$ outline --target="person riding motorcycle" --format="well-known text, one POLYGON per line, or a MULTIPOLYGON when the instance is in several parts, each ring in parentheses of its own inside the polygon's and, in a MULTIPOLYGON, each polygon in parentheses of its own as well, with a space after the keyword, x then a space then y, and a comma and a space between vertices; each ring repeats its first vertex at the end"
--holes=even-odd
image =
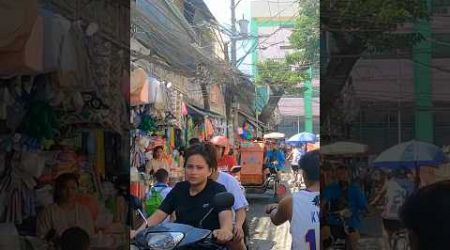
POLYGON ((230 157, 226 152, 229 144, 228 139, 224 136, 216 136, 212 138, 211 143, 213 143, 216 148, 216 157, 221 160, 222 166, 219 162, 218 167, 211 176, 211 179, 225 186, 227 192, 232 193, 235 198, 235 204, 233 205, 233 209, 235 213, 235 217, 234 230, 233 229, 234 236, 233 241, 229 244, 231 249, 237 249, 241 250, 246 248, 243 240, 244 236, 243 225, 245 221, 246 215, 246 209, 249 204, 244 194, 241 189, 239 182, 231 175, 227 173, 228 171, 223 172, 222 168, 223 169, 228 169, 235 165, 235 159, 230 157))
POLYGON ((199 227, 213 231, 213 235, 219 243, 224 244, 230 241, 233 237, 232 213, 230 209, 223 208, 221 209, 215 209, 207 216, 203 218, 208 212, 209 206, 213 200, 215 195, 226 191, 225 187, 209 178, 217 166, 217 161, 215 155, 215 149, 211 144, 200 143, 194 145, 187 149, 185 165, 186 173, 186 181, 177 183, 164 200, 160 206, 147 220, 148 225, 144 223, 137 231, 130 231, 130 238, 134 238, 138 233, 147 227, 156 225, 162 223, 168 216, 174 212, 176 218, 175 223, 185 224, 190 226, 199 227))
POLYGON ((269 170, 271 174, 276 174, 278 179, 280 179, 279 171, 284 169, 285 165, 285 156, 283 152, 279 149, 277 147, 275 143, 273 142, 269 142, 268 145, 268 149, 266 152, 264 161, 265 163, 265 167, 269 170))
POLYGON ((347 169, 343 164, 337 167, 337 182, 331 184, 326 187, 323 193, 323 208, 321 212, 325 213, 327 218, 326 224, 330 227, 331 235, 335 238, 347 239, 351 246, 351 249, 357 249, 357 244, 359 237, 359 232, 362 223, 361 218, 362 212, 366 211, 367 207, 367 200, 362 190, 356 185, 350 182, 347 169), (337 213, 340 211, 346 211, 351 212, 349 216, 344 218, 345 222, 337 213), (346 224, 348 228, 343 227, 346 224))

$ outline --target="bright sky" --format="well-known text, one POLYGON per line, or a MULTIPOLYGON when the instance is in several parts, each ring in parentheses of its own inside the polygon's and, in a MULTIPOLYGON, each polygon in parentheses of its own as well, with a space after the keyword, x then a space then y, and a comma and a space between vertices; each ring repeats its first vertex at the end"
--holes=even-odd
MULTIPOLYGON (((220 23, 229 29, 231 26, 231 19, 230 0, 204 0, 211 12, 217 20, 220 23)), ((251 14, 250 10, 250 6, 251 0, 235 0, 235 2, 239 2, 235 12, 236 14, 236 20, 241 20, 244 13, 244 18, 250 21, 251 14)), ((237 59, 241 58, 251 47, 251 41, 246 41, 242 42, 237 42, 237 59)), ((241 71, 247 74, 251 74, 251 64, 251 54, 249 54, 244 61, 240 66, 241 71)), ((229 40, 226 36, 223 40, 229 40)), ((239 29, 237 23, 235 28, 239 29)), ((249 32, 251 27, 248 27, 249 32)))

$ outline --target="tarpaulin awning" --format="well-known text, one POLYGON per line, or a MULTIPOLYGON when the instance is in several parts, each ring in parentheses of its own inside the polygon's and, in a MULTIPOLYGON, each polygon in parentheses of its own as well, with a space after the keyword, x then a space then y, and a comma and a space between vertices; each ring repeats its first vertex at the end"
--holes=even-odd
POLYGON ((268 129, 268 128, 265 124, 260 121, 257 121, 255 118, 248 114, 240 110, 239 109, 238 113, 245 117, 246 119, 247 117, 247 121, 252 124, 252 125, 256 127, 257 126, 264 129, 268 129))
POLYGON ((206 110, 195 106, 190 104, 185 103, 188 108, 188 113, 190 114, 195 113, 199 114, 203 116, 206 116, 218 119, 225 119, 225 117, 224 116, 211 111, 206 110))

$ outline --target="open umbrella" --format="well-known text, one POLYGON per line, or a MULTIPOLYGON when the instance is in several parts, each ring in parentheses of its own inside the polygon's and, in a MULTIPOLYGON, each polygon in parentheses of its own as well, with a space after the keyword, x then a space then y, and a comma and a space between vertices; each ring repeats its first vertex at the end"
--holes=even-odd
POLYGON ((448 163, 448 158, 441 148, 435 145, 429 143, 418 141, 413 140, 407 142, 401 143, 390 148, 384 151, 376 158, 372 164, 375 167, 386 168, 390 169, 409 168, 413 168, 421 166, 438 166, 444 163, 448 163))
POLYGON ((273 133, 266 134, 262 137, 265 139, 281 139, 285 137, 285 134, 277 132, 271 132, 273 133))
POLYGON ((316 139, 316 135, 312 133, 306 132, 301 132, 303 133, 299 133, 291 137, 286 141, 287 143, 292 145, 293 144, 311 143, 315 143, 316 139))
POLYGON ((337 142, 323 146, 320 149, 320 153, 324 155, 350 155, 363 154, 367 152, 368 150, 368 145, 352 142, 340 141, 342 142, 337 142))

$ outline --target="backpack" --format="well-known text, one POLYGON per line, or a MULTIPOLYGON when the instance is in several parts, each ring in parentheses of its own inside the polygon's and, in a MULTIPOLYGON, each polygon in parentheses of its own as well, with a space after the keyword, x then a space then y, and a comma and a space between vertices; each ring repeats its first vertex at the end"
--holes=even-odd
POLYGON ((166 187, 163 188, 158 191, 155 187, 158 187, 156 186, 151 188, 151 193, 150 197, 147 198, 145 204, 145 209, 146 211, 148 216, 152 215, 159 207, 161 204, 164 198, 162 197, 161 193, 166 187))

